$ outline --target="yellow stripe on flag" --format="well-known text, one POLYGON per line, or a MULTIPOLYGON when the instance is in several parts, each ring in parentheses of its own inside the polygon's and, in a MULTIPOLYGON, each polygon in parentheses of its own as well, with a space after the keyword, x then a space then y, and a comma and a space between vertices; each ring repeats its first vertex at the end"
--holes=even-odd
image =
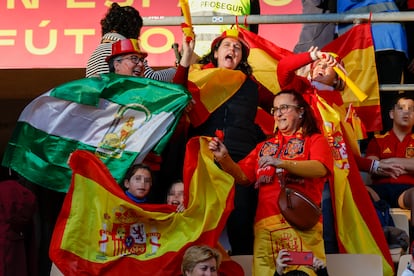
POLYGON ((276 72, 277 68, 278 60, 274 59, 268 54, 260 48, 252 48, 248 60, 249 64, 252 66, 253 72, 253 76, 269 90, 276 94, 278 92, 281 90, 278 81, 276 72))
POLYGON ((353 80, 364 93, 369 97, 363 101, 359 101, 358 99, 350 89, 349 86, 345 88, 343 96, 344 103, 347 105, 351 103, 355 106, 362 106, 379 105, 379 87, 378 82, 376 77, 377 73, 375 65, 375 58, 373 46, 362 49, 357 49, 352 51, 347 55, 343 58, 348 74, 349 79, 353 80))
POLYGON ((195 84, 200 89, 200 99, 207 110, 211 113, 218 107, 225 102, 239 89, 246 79, 246 75, 242 72, 238 70, 232 70, 221 68, 214 68, 199 70, 195 67, 189 72, 189 80, 195 84))
MULTIPOLYGON (((338 239, 344 247, 347 253, 370 254, 374 254, 381 255, 383 259, 383 267, 384 275, 393 275, 393 270, 383 254, 381 249, 372 234, 371 230, 376 231, 369 228, 355 201, 349 178, 349 169, 357 169, 356 166, 351 168, 347 154, 352 154, 352 150, 345 151, 343 137, 348 134, 342 132, 340 122, 340 115, 319 96, 318 108, 324 123, 324 134, 333 143, 332 147, 334 154, 334 175, 332 179, 334 181, 332 194, 334 200, 335 219, 337 226, 337 233, 338 239)), ((363 185, 362 179, 356 179, 352 185, 363 185)), ((383 231, 379 226, 378 231, 383 231)))

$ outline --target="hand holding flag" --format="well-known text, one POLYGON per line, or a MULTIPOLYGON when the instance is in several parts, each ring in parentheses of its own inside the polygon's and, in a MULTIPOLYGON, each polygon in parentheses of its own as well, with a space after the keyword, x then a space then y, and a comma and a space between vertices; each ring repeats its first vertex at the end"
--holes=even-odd
POLYGON ((188 0, 180 0, 179 2, 181 7, 182 13, 184 17, 184 20, 185 22, 181 24, 181 27, 186 37, 187 42, 188 42, 194 39, 195 35, 194 34, 192 26, 191 14, 188 3, 188 0))

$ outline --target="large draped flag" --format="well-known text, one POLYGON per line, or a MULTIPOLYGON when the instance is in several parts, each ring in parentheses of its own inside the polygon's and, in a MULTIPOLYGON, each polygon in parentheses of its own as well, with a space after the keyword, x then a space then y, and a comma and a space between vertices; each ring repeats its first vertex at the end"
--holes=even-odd
POLYGON ((232 70, 224 68, 202 68, 202 65, 197 64, 192 66, 188 79, 189 79, 188 88, 191 92, 196 104, 191 112, 188 114, 192 124, 196 127, 200 125, 207 120, 210 114, 228 100, 241 86, 246 79, 246 75, 238 70, 232 70), (220 90, 220 94, 216 92, 220 90))
POLYGON ((23 111, 18 119, 17 126, 7 146, 2 165, 11 168, 30 181, 50 189, 62 192, 66 192, 70 184, 71 171, 67 163, 71 153, 77 149, 87 150, 92 152, 104 162, 117 181, 121 181, 126 171, 132 163, 142 161, 149 151, 153 151, 158 154, 162 152, 191 96, 182 86, 148 79, 112 74, 105 74, 97 78, 89 78, 72 81, 59 86, 34 99, 23 111))
MULTIPOLYGON (((379 101, 379 88, 375 62, 375 56, 371 32, 369 24, 359 24, 324 47, 323 50, 338 54, 344 62, 348 76, 368 97, 365 101, 361 102, 357 99, 353 92, 347 86, 343 95, 344 102, 347 106, 351 103, 364 124, 367 131, 374 131, 381 130, 382 125, 379 101)), ((254 77, 266 87, 275 94, 280 91, 276 73, 278 61, 283 57, 287 55, 293 54, 290 50, 284 49, 257 35, 242 28, 238 30, 243 33, 245 40, 249 43, 250 49, 250 53, 248 61, 252 67, 254 77)))
MULTIPOLYGON (((390 276, 394 275, 393 264, 388 245, 383 232, 374 207, 360 174, 354 157, 351 149, 345 149, 353 143, 356 143, 355 137, 350 137, 346 134, 352 133, 352 130, 345 130, 352 126, 343 124, 341 127, 340 110, 328 105, 322 98, 318 97, 317 106, 324 123, 324 133, 328 138, 332 147, 335 164, 333 177, 331 179, 330 187, 335 219, 335 226, 340 253, 376 254, 383 256, 383 267, 384 275, 390 276)), ((343 118, 346 114, 341 114, 343 118)))
POLYGON ((371 25, 367 23, 356 25, 348 31, 324 47, 323 51, 333 52, 339 55, 344 63, 348 76, 364 93, 368 95, 367 99, 362 102, 358 101, 353 92, 346 86, 343 96, 344 104, 347 106, 351 104, 360 118, 368 132, 382 130, 382 125, 379 95, 379 87, 375 59, 375 55, 371 31, 371 25))
MULTIPOLYGON (((384 275, 393 275, 393 265, 388 246, 374 209, 361 177, 353 156, 347 156, 346 152, 341 152, 341 147, 333 152, 336 161, 334 182, 331 187, 331 191, 334 204, 337 236, 341 253, 377 254, 383 256, 383 265, 384 275)), ((363 92, 369 95, 368 99, 361 103, 352 95, 348 97, 353 98, 353 105, 359 115, 364 122, 367 130, 379 130, 381 122, 379 113, 378 88, 371 34, 369 24, 362 24, 356 26, 324 48, 324 50, 336 53, 343 58, 349 77, 361 88, 363 92)), ((269 89, 275 93, 280 91, 276 73, 278 62, 283 57, 292 53, 271 43, 263 38, 243 29, 240 29, 251 48, 249 59, 249 64, 253 67, 255 78, 269 89)), ((318 97, 318 109, 325 124, 324 129, 326 135, 330 128, 340 132, 335 134, 347 141, 347 145, 356 144, 356 140, 346 136, 353 131, 348 129, 345 133, 341 133, 340 119, 339 115, 340 109, 335 110, 318 97)), ((353 92, 347 91, 348 95, 353 92)))
POLYGON ((176 206, 155 204, 136 204, 127 197, 105 166, 93 153, 86 151, 75 151, 68 162, 73 171, 72 182, 66 197, 55 227, 49 251, 50 258, 64 275, 121 275, 132 274, 144 276, 180 275, 180 267, 184 250, 194 244, 204 244, 215 247, 228 216, 233 207, 234 189, 234 179, 217 166, 208 147, 209 137, 195 137, 188 142, 186 156, 184 174, 186 209, 183 213, 174 213, 176 206))

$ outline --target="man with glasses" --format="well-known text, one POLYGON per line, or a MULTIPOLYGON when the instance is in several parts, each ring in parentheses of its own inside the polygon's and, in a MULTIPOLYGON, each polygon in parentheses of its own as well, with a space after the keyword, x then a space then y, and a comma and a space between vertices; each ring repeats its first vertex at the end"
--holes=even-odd
MULTIPOLYGON (((369 186, 378 194, 380 198, 385 200, 393 207, 407 209, 411 209, 411 217, 414 218, 414 134, 412 133, 414 124, 414 98, 406 93, 398 97, 393 107, 389 112, 389 116, 393 122, 393 126, 391 130, 382 135, 377 135, 369 142, 366 154, 367 157, 374 160, 380 160, 385 163, 399 163, 404 168, 394 177, 386 176, 384 172, 379 167, 372 175, 372 185, 369 186)), ((411 219, 411 226, 414 226, 414 219, 411 219)))
POLYGON ((124 39, 119 41, 112 44, 112 54, 105 59, 108 63, 110 72, 122 75, 125 75, 143 77, 144 75, 144 61, 148 54, 141 51, 139 47, 138 40, 134 39, 124 39))

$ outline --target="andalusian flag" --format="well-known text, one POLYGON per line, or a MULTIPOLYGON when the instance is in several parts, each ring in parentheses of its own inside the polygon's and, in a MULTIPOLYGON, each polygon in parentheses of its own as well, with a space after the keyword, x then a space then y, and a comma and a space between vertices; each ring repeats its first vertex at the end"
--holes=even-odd
POLYGON ((93 153, 105 163, 117 181, 122 180, 123 176, 132 163, 142 161, 149 151, 161 152, 172 133, 184 108, 190 99, 190 95, 182 86, 148 79, 110 74, 106 74, 96 78, 89 78, 72 81, 59 86, 33 100, 24 110, 20 116, 12 137, 7 146, 2 165, 11 168, 30 181, 56 191, 66 192, 70 184, 71 171, 67 163, 71 153, 78 149, 88 150, 93 153))
POLYGON ((234 179, 217 166, 208 147, 209 137, 196 137, 189 141, 186 154, 184 175, 186 210, 182 213, 175 213, 176 206, 161 204, 136 204, 128 198, 99 158, 89 151, 75 151, 71 156, 69 164, 73 171, 72 182, 66 197, 55 227, 49 251, 51 259, 64 275, 124 275, 131 274, 143 276, 180 275, 180 267, 184 250, 194 244, 204 244, 214 247, 217 243, 228 216, 233 207, 234 187, 234 179))

